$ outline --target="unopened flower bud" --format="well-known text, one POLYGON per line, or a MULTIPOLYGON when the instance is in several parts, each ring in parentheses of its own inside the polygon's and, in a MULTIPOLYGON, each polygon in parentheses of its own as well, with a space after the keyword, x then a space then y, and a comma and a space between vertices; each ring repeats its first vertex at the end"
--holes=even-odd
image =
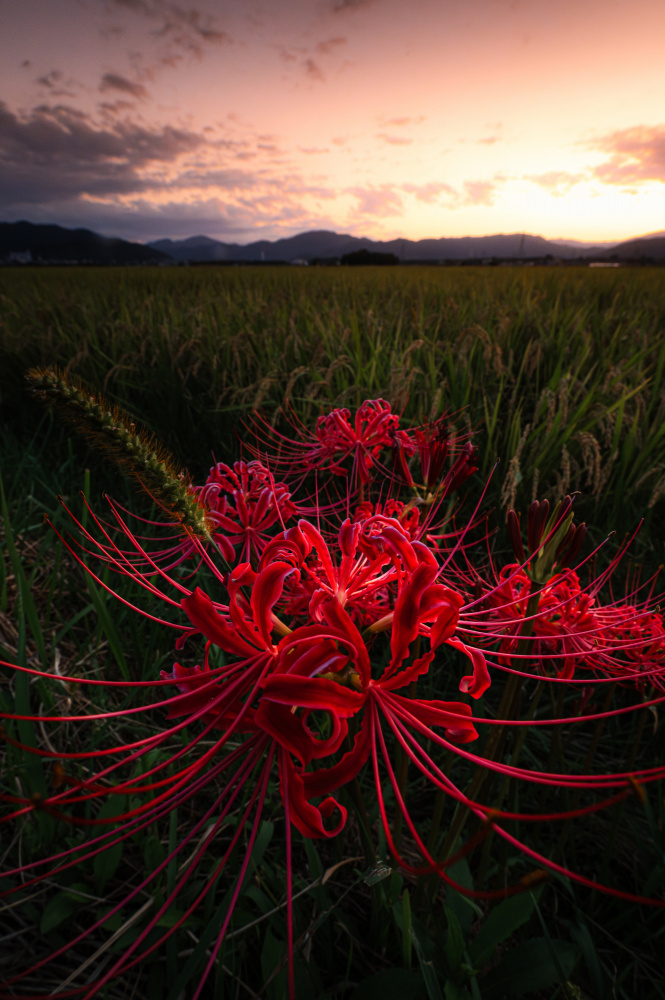
POLYGON ((572 565, 578 556, 584 541, 586 533, 586 525, 583 523, 576 526, 565 550, 561 552, 561 557, 558 559, 559 567, 563 569, 572 565))
POLYGON ((543 534, 543 528, 548 517, 549 511, 549 503, 546 499, 541 502, 534 500, 529 509, 527 517, 527 541, 530 555, 534 553, 538 550, 543 534))
POLYGON ((511 544, 515 557, 520 564, 526 561, 521 535, 520 520, 520 516, 512 509, 507 512, 507 528, 511 544))
POLYGON ((446 494, 453 492, 461 486, 478 468, 478 453, 476 448, 468 441, 464 446, 461 453, 455 462, 450 472, 450 481, 447 489, 446 494))

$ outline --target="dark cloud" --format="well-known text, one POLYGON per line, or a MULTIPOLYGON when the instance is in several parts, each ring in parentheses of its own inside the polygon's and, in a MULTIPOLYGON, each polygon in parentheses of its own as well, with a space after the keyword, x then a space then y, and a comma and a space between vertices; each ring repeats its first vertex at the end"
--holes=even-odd
POLYGON ((338 48, 347 44, 347 38, 342 36, 338 36, 319 42, 316 47, 317 53, 321 55, 327 55, 334 51, 338 48))
POLYGON ((65 81, 64 75, 60 70, 54 69, 38 78, 37 83, 42 87, 49 91, 49 98, 60 97, 70 97, 74 96, 74 86, 71 80, 65 81))
MULTIPOLYGON (((117 202, 107 203, 64 199, 56 204, 22 205, 15 210, 4 213, 4 218, 14 220, 27 217, 35 223, 54 223, 68 227, 83 226, 104 234, 143 242, 164 237, 185 238, 200 233, 229 242, 247 243, 264 238, 274 239, 312 229, 334 229, 336 224, 331 216, 304 206, 304 198, 310 194, 320 199, 335 197, 334 191, 312 189, 296 177, 274 179, 263 189, 258 179, 244 178, 244 192, 233 189, 215 193, 204 192, 198 197, 179 198, 178 194, 155 203, 148 194, 135 197, 128 203, 117 202)), ((218 178, 229 182, 234 178, 218 178)))
POLYGON ((614 132, 585 144, 589 148, 601 151, 609 156, 607 160, 594 168, 592 172, 593 176, 605 183, 620 185, 633 185, 653 181, 665 182, 665 125, 648 126, 641 125, 614 132))
POLYGON ((337 49, 347 44, 347 38, 342 36, 335 36, 318 42, 314 47, 306 46, 287 47, 281 44, 273 44, 271 47, 277 50, 282 61, 286 63, 298 63, 299 69, 303 71, 306 77, 313 82, 324 82, 325 75, 318 61, 321 57, 325 58, 334 54, 337 49))
POLYGON ((291 63, 297 61, 298 56, 293 53, 289 50, 283 47, 279 47, 279 54, 282 61, 291 63))
POLYGON ((99 232, 141 240, 205 232, 214 236, 248 242, 264 234, 272 238, 312 228, 332 228, 332 220, 317 208, 338 195, 334 189, 309 183, 291 168, 273 135, 221 136, 219 129, 198 133, 171 127, 148 127, 126 115, 114 117, 115 103, 109 102, 106 118, 94 117, 63 104, 41 105, 22 115, 0 102, 0 217, 87 227, 99 232))
POLYGON ((48 73, 38 78, 37 83, 43 86, 51 89, 59 85, 63 75, 59 70, 53 70, 48 73))
POLYGON ((307 76, 310 80, 318 82, 323 82, 325 78, 323 73, 317 63, 312 58, 308 58, 302 63, 307 76))
POLYGON ((153 6, 145 2, 145 0, 110 0, 116 6, 130 9, 134 11, 146 14, 150 14, 153 6))
POLYGON ((140 99, 147 97, 147 92, 145 87, 139 83, 133 82, 115 73, 105 73, 102 78, 98 89, 102 92, 110 90, 117 90, 131 95, 140 99))
POLYGON ((298 69, 312 82, 320 83, 325 81, 325 75, 318 62, 311 55, 307 55, 307 48, 299 48, 292 50, 281 46, 277 48, 281 60, 286 63, 298 64, 298 69))
POLYGON ((209 15, 203 15, 198 11, 194 9, 185 10, 175 5, 168 4, 164 5, 164 22, 159 34, 175 36, 180 44, 191 45, 188 34, 190 34, 204 43, 215 44, 226 44, 231 43, 231 38, 228 33, 213 26, 215 20, 209 15))
POLYGON ((121 100, 101 102, 98 106, 98 110, 106 117, 110 116, 114 118, 121 114, 125 114, 130 111, 134 110, 134 103, 130 101, 119 99, 121 100))
POLYGON ((344 13, 370 6, 375 0, 333 0, 332 9, 334 13, 344 13))
POLYGON ((20 116, 12 112, 4 102, 0 103, 0 203, 55 201, 64 197, 119 195, 146 190, 148 185, 139 171, 153 164, 171 164, 182 154, 195 151, 206 143, 198 134, 168 126, 152 130, 126 119, 105 127, 97 124, 85 113, 64 105, 44 105, 34 108, 30 115, 20 116))
MULTIPOLYGON (((183 7, 168 0, 108 0, 110 10, 124 9, 149 20, 155 24, 152 34, 158 43, 160 64, 166 66, 175 66, 187 54, 196 58, 203 58, 206 46, 215 46, 232 43, 232 37, 218 25, 216 18, 193 7, 183 7)), ((102 32, 108 32, 109 27, 105 25, 102 32)), ((119 26, 112 26, 114 31, 119 26)))

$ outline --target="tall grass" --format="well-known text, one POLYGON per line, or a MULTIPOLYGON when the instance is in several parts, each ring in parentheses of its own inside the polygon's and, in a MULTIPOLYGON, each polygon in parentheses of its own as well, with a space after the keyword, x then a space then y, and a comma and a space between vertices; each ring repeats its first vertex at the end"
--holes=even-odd
POLYGON ((579 489, 584 495, 583 513, 604 526, 654 508, 665 494, 665 273, 655 269, 594 272, 587 269, 503 268, 299 269, 247 268, 0 271, 2 391, 6 414, 25 414, 21 374, 28 365, 59 363, 143 418, 187 464, 204 469, 211 455, 235 451, 234 425, 252 408, 260 408, 271 421, 284 404, 308 421, 329 405, 354 405, 363 398, 384 397, 411 417, 455 411, 459 422, 477 429, 485 475, 500 458, 492 495, 497 506, 529 503, 533 495, 579 489))

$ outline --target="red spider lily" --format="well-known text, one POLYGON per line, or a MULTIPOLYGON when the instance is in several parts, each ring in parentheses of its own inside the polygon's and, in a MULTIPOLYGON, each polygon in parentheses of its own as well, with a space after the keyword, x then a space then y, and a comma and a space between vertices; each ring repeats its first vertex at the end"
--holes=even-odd
MULTIPOLYGON (((425 546, 411 543, 395 522, 380 518, 380 530, 365 539, 365 551, 360 551, 361 526, 346 522, 340 533, 341 564, 337 568, 321 534, 304 520, 281 539, 281 553, 290 556, 289 562, 274 558, 280 551, 279 539, 264 554, 266 565, 256 574, 246 563, 229 574, 229 617, 233 627, 214 608, 208 597, 200 590, 181 602, 193 625, 211 642, 228 653, 241 654, 247 662, 266 663, 272 658, 256 711, 246 710, 245 720, 269 733, 304 768, 313 761, 328 758, 338 750, 348 734, 348 721, 364 708, 368 698, 380 701, 383 692, 411 685, 428 670, 438 648, 444 643, 466 652, 472 659, 473 673, 460 682, 460 688, 478 698, 490 684, 482 654, 466 647, 454 634, 463 598, 435 581, 440 568, 425 546), (310 582, 309 621, 314 623, 297 626, 273 645, 272 630, 286 631, 274 612, 286 581, 292 576, 310 582), (390 629, 392 658, 380 677, 372 678, 368 648, 351 616, 366 618, 370 607, 374 619, 367 629, 368 638, 390 629), (307 723, 312 711, 328 713, 332 734, 326 739, 317 738, 307 723), (421 635, 429 640, 429 648, 404 669, 411 645, 421 635), (394 584, 395 596, 392 606, 371 600, 372 591, 383 590, 394 584), (318 554, 314 573, 306 560, 313 549, 318 554), (241 590, 244 586, 251 589, 249 605, 241 590)), ((292 820, 305 835, 323 835, 321 808, 326 819, 335 802, 328 799, 318 810, 306 804, 301 792, 308 780, 297 773, 288 756, 282 758, 281 771, 288 770, 288 785, 294 797, 290 804, 292 820)), ((466 742, 477 735, 467 718, 471 710, 462 703, 413 702, 412 712, 423 711, 448 729, 448 737, 466 742)), ((215 690, 204 684, 205 672, 197 672, 190 683, 180 666, 177 675, 178 685, 191 686, 182 710, 210 714, 207 704, 215 690)), ((357 750, 341 765, 333 765, 334 787, 351 779, 365 762, 367 745, 362 727, 357 750)))
POLYGON ((398 521, 401 526, 407 533, 411 540, 419 540, 422 536, 422 528, 420 522, 420 511, 417 505, 410 502, 408 503, 394 498, 390 498, 382 503, 374 503, 367 501, 358 504, 353 515, 354 523, 364 523, 374 517, 390 518, 398 521))
POLYGON ((445 418, 440 418, 436 421, 428 422, 413 429, 410 437, 406 442, 396 436, 394 441, 396 466, 405 482, 410 487, 422 489, 423 493, 421 500, 429 505, 435 501, 439 502, 455 491, 477 470, 478 453, 471 443, 467 441, 448 472, 444 471, 452 447, 458 443, 458 439, 451 439, 450 431, 445 418), (420 483, 416 484, 406 458, 417 451, 420 464, 420 483))
MULTIPOLYGON (((398 864, 413 874, 435 873, 461 891, 446 871, 458 854, 441 859, 423 842, 398 775, 398 759, 482 824, 460 852, 470 851, 491 829, 540 865, 624 898, 647 902, 643 897, 602 886, 544 858, 511 831, 510 824, 575 819, 641 792, 641 786, 663 778, 664 767, 597 775, 576 775, 526 768, 495 753, 471 749, 482 725, 494 732, 579 724, 579 715, 553 718, 475 715, 465 701, 424 697, 423 684, 433 679, 440 691, 450 676, 461 694, 492 699, 491 681, 512 673, 570 690, 614 664, 636 664, 631 677, 653 679, 664 650, 662 620, 649 601, 601 607, 598 580, 582 589, 576 572, 566 567, 578 543, 568 503, 552 514, 539 505, 530 519, 529 557, 503 570, 477 594, 465 594, 467 578, 454 568, 454 556, 465 552, 463 531, 443 557, 425 542, 426 527, 395 499, 358 511, 329 536, 305 518, 285 528, 291 499, 261 466, 216 466, 206 502, 213 516, 218 502, 218 548, 233 564, 218 569, 213 548, 188 535, 189 552, 213 578, 207 589, 186 587, 132 533, 114 503, 111 514, 132 550, 123 550, 109 527, 93 517, 94 532, 79 526, 84 546, 188 621, 147 617, 176 631, 179 654, 198 636, 206 641, 202 662, 192 667, 178 661, 155 682, 110 682, 58 677, 58 682, 105 686, 141 695, 141 688, 164 688, 168 696, 149 703, 82 716, 83 720, 130 719, 160 710, 167 716, 163 728, 123 746, 75 752, 35 749, 5 733, 5 739, 29 753, 60 761, 57 786, 47 797, 1 794, 13 820, 39 811, 73 826, 113 826, 84 844, 9 872, 25 888, 96 855, 206 792, 213 803, 169 857, 73 942, 77 947, 148 888, 156 890, 164 868, 187 854, 176 881, 131 945, 87 986, 65 988, 61 995, 90 997, 143 960, 181 927, 237 853, 229 901, 195 999, 216 959, 240 894, 275 771, 286 821, 287 927, 290 996, 294 991, 291 895, 291 824, 305 837, 333 837, 346 826, 346 807, 335 795, 370 766, 385 841, 398 864), (481 784, 462 789, 437 758, 443 753, 456 755, 484 775, 606 797, 541 813, 503 810, 481 784), (168 907, 177 905, 215 838, 218 861, 204 886, 168 929, 159 925, 168 907), (386 778, 400 819, 423 863, 406 858, 390 822, 386 778), (112 821, 98 817, 95 806, 112 796, 131 796, 131 803, 112 821), (175 753, 166 747, 186 728, 192 733, 175 753), (471 671, 458 680, 456 663, 470 661, 471 671), (240 524, 251 524, 256 534, 240 540, 240 524), (586 671, 583 681, 573 675, 578 666, 586 671)), ((396 427, 383 401, 373 401, 357 427, 366 440, 351 460, 359 476, 375 467, 382 431, 396 427)), ((44 976, 66 951, 64 946, 8 981, 1 997, 15 995, 29 977, 44 976)), ((467 446, 444 481, 444 496, 475 464, 467 446)), ((77 716, 5 713, 8 720, 63 723, 77 716)), ((624 710, 587 713, 584 721, 600 721, 624 710)), ((339 456, 334 447, 325 458, 331 471, 339 456)), ((36 669, 15 668, 40 678, 52 676, 36 669)), ((101 586, 114 593, 88 566, 87 570, 101 586)))
POLYGON ((204 486, 200 488, 199 496, 209 511, 215 526, 213 538, 219 545, 228 561, 252 562, 260 556, 275 529, 280 530, 297 515, 298 511, 285 484, 281 482, 275 482, 270 472, 260 461, 236 462, 232 468, 220 462, 212 468, 204 486))
MULTIPOLYGON (((91 983, 65 991, 62 995, 93 997, 112 979, 137 965, 177 930, 209 891, 237 847, 247 822, 251 829, 227 913, 213 949, 205 975, 212 966, 232 915, 259 827, 277 746, 254 722, 254 701, 259 698, 263 679, 275 665, 277 650, 272 641, 272 605, 279 596, 284 576, 294 572, 287 564, 269 566, 258 579, 247 563, 227 580, 231 606, 215 605, 199 591, 192 594, 162 571, 162 579, 178 588, 191 628, 184 628, 178 646, 197 633, 210 634, 203 667, 190 669, 176 663, 171 673, 155 684, 185 692, 148 706, 84 716, 89 719, 125 717, 164 707, 170 720, 182 720, 158 733, 123 747, 79 753, 36 751, 40 756, 75 762, 102 759, 104 766, 83 780, 61 775, 58 785, 67 787, 37 801, 29 796, 1 796, 15 807, 6 820, 39 810, 73 825, 121 824, 119 828, 43 862, 51 876, 98 854, 198 796, 205 788, 215 789, 213 805, 163 864, 111 910, 74 940, 73 947, 81 943, 110 917, 132 904, 138 893, 154 884, 165 867, 195 847, 194 857, 185 863, 186 871, 135 941, 113 965, 91 983), (239 808, 240 816, 236 830, 206 886, 173 926, 152 941, 164 912, 178 900, 190 876, 200 866, 212 837, 239 808), (120 777, 121 768, 135 765, 164 746, 187 725, 199 721, 204 729, 177 753, 168 753, 160 763, 148 765, 139 776, 120 777), (148 797, 147 801, 117 815, 112 821, 88 819, 79 811, 92 801, 128 794, 148 797), (235 661, 227 666, 211 668, 208 655, 213 640, 234 656, 235 661), (247 608, 239 590, 252 582, 252 595, 247 608), (213 828, 206 831, 203 844, 195 841, 214 817, 213 828), (213 746, 200 747, 204 737, 213 738, 213 746), (228 744, 241 738, 237 748, 228 744)), ((159 593, 149 576, 141 577, 121 550, 114 547, 100 522, 105 539, 100 545, 106 557, 115 550, 116 569, 139 580, 150 592, 159 593)), ((12 996, 26 977, 44 976, 65 951, 62 947, 6 982, 12 996)), ((36 862, 6 874, 24 879, 10 894, 45 877, 31 874, 41 866, 36 862)), ((146 683, 110 682, 107 687, 121 686, 129 690, 152 686, 146 683)), ((60 683, 106 684, 73 677, 60 677, 60 683)), ((41 715, 42 722, 73 721, 76 717, 41 715)), ((33 749, 11 738, 13 744, 30 753, 33 749)), ((49 677, 43 672, 28 669, 27 673, 49 677)), ((289 914, 290 956, 292 951, 291 919, 289 914)), ((165 593, 158 594, 170 604, 174 603, 165 593)), ((33 719, 12 713, 8 718, 33 719)), ((293 993, 293 972, 290 964, 290 986, 293 993)), ((141 558, 149 557, 136 545, 141 558)), ((203 979, 194 996, 199 997, 203 979)), ((325 803, 318 812, 325 816, 325 803)), ((284 770, 279 751, 279 768, 284 770)))
MULTIPOLYGON (((176 685, 181 693, 144 708, 103 712, 85 718, 125 717, 163 705, 172 724, 162 732, 118 749, 79 753, 38 751, 39 755, 72 762, 103 758, 102 768, 82 779, 61 775, 60 788, 39 802, 28 796, 2 796, 14 806, 7 820, 39 810, 73 825, 105 824, 81 815, 81 807, 111 795, 148 795, 148 801, 114 817, 121 829, 102 834, 84 847, 69 850, 45 862, 51 876, 121 841, 201 791, 209 780, 227 779, 214 805, 222 815, 215 829, 241 799, 250 774, 259 768, 261 782, 245 800, 240 827, 217 870, 221 869, 238 842, 241 828, 253 815, 250 840, 232 901, 237 897, 261 817, 269 772, 276 759, 286 816, 306 836, 334 836, 344 825, 347 811, 329 794, 316 806, 310 801, 324 792, 306 786, 304 768, 314 761, 330 763, 325 780, 339 788, 340 776, 350 779, 366 761, 368 729, 364 720, 351 755, 335 758, 348 734, 348 722, 371 702, 380 704, 383 691, 396 691, 426 672, 437 648, 445 643, 460 645, 453 636, 461 598, 434 582, 438 567, 423 545, 411 544, 395 523, 385 519, 380 532, 373 536, 372 547, 386 549, 374 568, 390 563, 396 592, 393 611, 376 622, 378 631, 391 630, 391 662, 375 683, 371 677, 368 647, 344 607, 340 583, 352 581, 351 566, 360 531, 348 523, 342 530, 343 557, 334 597, 330 592, 332 577, 326 578, 326 589, 311 602, 317 617, 291 631, 276 615, 286 580, 307 572, 304 558, 284 562, 268 556, 258 573, 244 562, 226 576, 229 605, 214 604, 200 588, 192 593, 161 571, 161 580, 176 587, 191 627, 182 629, 179 649, 197 633, 207 639, 203 666, 188 668, 179 663, 157 684, 176 685), (137 775, 120 778, 121 768, 137 764, 193 720, 203 726, 202 736, 215 736, 212 748, 200 748, 200 735, 181 751, 137 775), (330 717, 331 735, 320 740, 308 725, 311 713, 323 711, 330 717), (405 666, 410 645, 420 633, 428 633, 430 649, 405 666), (234 660, 221 668, 210 666, 211 646, 220 648, 234 660), (301 694, 285 705, 283 687, 295 682, 301 694), (237 749, 229 748, 230 739, 243 741, 237 749)), ((174 903, 186 882, 181 880, 126 953, 92 984, 67 991, 65 995, 92 996, 114 977, 134 967, 181 925, 189 912, 155 942, 145 940, 156 927, 165 907, 174 903)), ((409 700, 414 717, 444 728, 447 738, 460 743, 475 738, 470 708, 465 704, 409 700)), ((175 604, 148 576, 142 576, 118 546, 114 547, 104 526, 97 522, 105 540, 97 544, 107 559, 112 552, 116 569, 134 578, 155 595, 175 604)), ((306 548, 317 546, 322 563, 333 562, 320 535, 302 521, 299 527, 306 548)), ((64 953, 60 948, 8 982, 14 990, 27 975, 38 975, 64 953)), ((162 866, 112 910, 117 913, 160 873, 162 866)), ((213 951, 212 962, 231 918, 231 905, 213 951)), ((71 721, 76 717, 40 715, 41 723, 71 721)), ((27 876, 41 866, 30 864, 7 874, 27 876)), ((101 919, 75 940, 76 945, 104 924, 101 919)), ((199 850, 187 873, 203 860, 199 850)), ((148 686, 116 681, 128 689, 148 686)), ((294 538, 294 531, 284 533, 284 545, 294 538)), ((148 559, 137 541, 137 554, 148 559)), ((67 677, 59 681, 79 682, 79 678, 67 677)), ((33 718, 9 713, 8 718, 33 718)), ((83 531, 89 545, 94 536, 83 531)))
POLYGON ((293 475, 300 471, 305 474, 314 470, 330 472, 334 475, 348 477, 355 488, 358 483, 362 488, 368 484, 378 463, 384 474, 389 470, 378 461, 384 449, 392 449, 396 443, 410 456, 416 451, 409 434, 399 428, 400 417, 392 412, 390 404, 383 399, 365 401, 358 409, 353 418, 347 408, 339 408, 319 417, 314 432, 294 421, 292 437, 288 438, 262 422, 257 414, 254 419, 254 432, 265 436, 266 440, 257 445, 247 444, 248 449, 259 458, 266 459, 265 444, 271 451, 270 464, 293 475))
MULTIPOLYGON (((341 464, 350 457, 352 461, 352 479, 364 484, 368 482, 375 462, 382 449, 392 447, 393 437, 399 433, 399 416, 392 413, 389 403, 381 399, 364 402, 359 408, 352 423, 350 412, 346 409, 333 410, 330 414, 319 417, 317 421, 316 434, 320 448, 310 456, 314 466, 328 469, 337 475, 348 475, 348 469, 341 464)), ((400 442, 403 448, 408 447, 408 436, 402 432, 400 442)))
POLYGON ((665 690, 665 630, 661 614, 645 605, 624 603, 606 605, 600 602, 592 587, 582 589, 578 574, 572 569, 555 574, 541 587, 537 587, 519 564, 508 564, 500 569, 498 586, 489 593, 484 602, 487 618, 506 623, 506 637, 501 644, 501 653, 514 654, 522 637, 525 619, 530 622, 528 642, 531 656, 543 670, 553 669, 558 677, 569 680, 578 669, 590 669, 600 676, 614 676, 617 680, 634 681, 643 686, 647 678, 656 687, 665 690), (530 619, 527 614, 529 598, 537 597, 537 608, 530 619))
MULTIPOLYGON (((269 470, 260 461, 236 462, 232 467, 220 462, 213 466, 203 486, 191 488, 205 508, 211 530, 212 543, 223 560, 232 566, 237 561, 256 563, 270 538, 298 514, 298 509, 284 483, 275 481, 269 470)), ((134 551, 131 556, 135 564, 145 567, 151 561, 169 570, 194 557, 200 558, 199 548, 179 526, 175 530, 175 543, 169 545, 166 539, 161 539, 161 548, 155 551, 153 539, 142 539, 151 549, 150 560, 141 559, 134 551)), ((160 523, 139 518, 147 524, 156 525, 160 523)))
POLYGON ((585 534, 585 525, 574 526, 571 510, 573 499, 567 496, 549 517, 549 502, 534 502, 529 509, 527 531, 530 556, 525 558, 517 515, 510 510, 507 521, 513 551, 524 562, 505 565, 496 575, 496 583, 489 587, 477 578, 476 610, 469 610, 470 635, 483 646, 480 629, 485 629, 490 644, 500 638, 501 665, 513 670, 521 661, 532 662, 541 673, 552 674, 563 680, 571 680, 577 670, 591 671, 601 678, 611 678, 642 687, 648 682, 665 691, 665 630, 651 585, 647 597, 638 598, 640 588, 620 601, 607 603, 600 598, 601 588, 608 583, 631 539, 619 551, 606 570, 583 587, 578 572, 583 567, 567 568, 579 553, 585 534))
POLYGON ((390 481, 392 467, 401 483, 413 488, 417 485, 410 468, 410 461, 417 452, 420 464, 419 490, 423 491, 422 501, 431 504, 454 492, 477 470, 477 452, 468 441, 448 472, 444 471, 449 456, 454 455, 463 437, 452 435, 447 415, 408 430, 400 427, 400 417, 392 412, 389 402, 378 399, 364 402, 353 417, 347 408, 338 408, 318 418, 315 433, 297 421, 292 420, 293 434, 287 438, 265 423, 258 414, 254 414, 253 429, 259 443, 246 445, 252 454, 265 460, 291 477, 298 473, 329 472, 334 475, 348 477, 354 489, 358 484, 363 493, 375 474, 379 472, 382 480, 390 481), (380 458, 386 449, 392 450, 392 462, 380 458))

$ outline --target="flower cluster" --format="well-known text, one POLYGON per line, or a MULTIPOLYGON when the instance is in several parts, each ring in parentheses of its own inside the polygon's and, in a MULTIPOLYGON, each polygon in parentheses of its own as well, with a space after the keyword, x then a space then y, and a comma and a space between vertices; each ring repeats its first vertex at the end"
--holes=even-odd
MULTIPOLYGON (((625 798, 663 775, 663 768, 597 775, 536 771, 520 765, 518 749, 506 764, 502 753, 512 727, 572 724, 576 718, 520 717, 518 687, 525 677, 572 687, 601 676, 665 690, 665 631, 651 594, 604 605, 599 591, 607 576, 581 584, 580 565, 573 568, 584 538, 583 526, 574 527, 570 497, 554 508, 539 504, 529 511, 526 553, 514 512, 508 518, 516 562, 481 569, 468 559, 470 526, 438 535, 450 497, 477 469, 477 454, 470 442, 456 438, 443 420, 407 430, 385 400, 364 402, 353 418, 347 409, 331 411, 297 440, 278 439, 273 461, 254 445, 254 460, 214 466, 204 485, 193 490, 205 511, 208 536, 202 537, 181 525, 174 543, 156 549, 131 529, 123 510, 110 500, 110 521, 101 522, 88 507, 88 528, 78 522, 79 545, 62 540, 98 583, 115 592, 85 559, 93 555, 167 605, 167 617, 146 616, 175 631, 178 660, 157 679, 137 682, 59 677, 60 682, 116 687, 139 696, 148 687, 167 697, 82 718, 134 718, 161 709, 164 728, 120 746, 80 753, 26 746, 8 728, 4 738, 22 750, 58 760, 58 786, 45 798, 3 794, 12 821, 38 810, 69 824, 100 826, 100 834, 45 861, 28 863, 8 875, 21 880, 7 895, 100 853, 212 788, 211 801, 182 842, 111 910, 72 941, 11 978, 5 997, 48 972, 71 944, 77 946, 158 882, 171 860, 186 857, 175 884, 124 952, 83 986, 76 982, 65 995, 91 997, 170 938, 211 890, 235 850, 242 856, 226 913, 212 943, 201 984, 216 961, 245 877, 273 779, 278 781, 286 821, 289 987, 294 993, 291 897, 291 825, 308 838, 332 838, 345 829, 351 801, 367 826, 358 778, 368 768, 383 835, 396 864, 415 875, 434 874, 464 892, 447 872, 451 862, 478 840, 458 846, 465 816, 524 852, 539 869, 549 868, 589 886, 604 888, 540 854, 511 831, 510 823, 575 818, 625 798), (490 781, 495 776, 602 795, 563 810, 538 813, 505 810, 490 781), (427 842, 409 810, 405 778, 407 768, 458 806, 458 819, 439 850, 432 829, 427 842), (160 920, 176 901, 230 815, 239 815, 234 834, 219 852, 219 862, 196 898, 165 930, 160 920), (345 475, 350 486, 344 502, 313 509, 292 498, 309 473, 316 475, 314 497, 324 477, 345 475), (444 752, 464 759, 483 776, 468 788, 454 782, 442 762, 444 752), (498 682, 504 715, 477 711, 474 704, 498 682), (95 814, 95 804, 129 794, 131 805, 108 820, 95 814), (180 750, 166 754, 170 742, 185 731, 190 734, 180 750), (195 642, 202 644, 203 655, 185 662, 195 642), (409 857, 400 845, 403 827, 412 849, 409 857), (479 732, 483 726, 489 734, 480 750, 479 732)), ((41 713, 6 713, 6 719, 60 723, 81 717, 41 713)), ((47 671, 15 667, 34 676, 49 678, 47 671)), ((628 899, 645 900, 626 891, 607 889, 628 899)), ((520 891, 520 882, 497 893, 520 891)))

